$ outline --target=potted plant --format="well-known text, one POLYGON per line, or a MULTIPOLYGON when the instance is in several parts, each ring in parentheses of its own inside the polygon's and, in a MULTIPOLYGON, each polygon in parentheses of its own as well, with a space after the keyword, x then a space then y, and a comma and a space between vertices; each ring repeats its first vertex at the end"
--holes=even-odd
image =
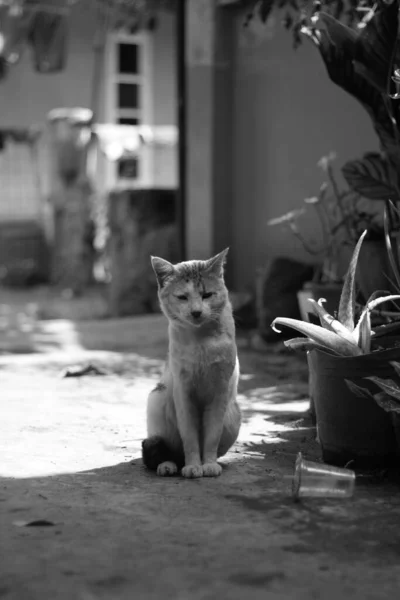
MULTIPOLYGON (((326 300, 326 307, 329 312, 333 312, 338 306, 344 276, 349 257, 362 231, 367 229, 369 238, 373 244, 376 239, 383 238, 383 227, 381 216, 372 204, 351 188, 341 189, 335 176, 333 162, 336 158, 334 152, 320 159, 318 165, 326 174, 327 178, 322 184, 317 195, 304 200, 305 206, 268 221, 269 226, 285 225, 301 243, 306 252, 319 261, 315 268, 313 280, 306 283, 298 293, 300 313, 303 319, 313 321, 313 311, 308 301, 309 297, 317 300, 323 296, 326 300), (303 232, 301 226, 301 219, 310 209, 315 212, 319 228, 318 240, 308 238, 303 232)), ((379 264, 375 278, 375 289, 388 287, 388 283, 379 264)), ((364 290, 368 292, 370 284, 370 270, 367 277, 361 272, 361 289, 365 279, 364 290)))
POLYGON ((294 45, 298 46, 304 37, 308 38, 318 50, 331 80, 358 101, 368 113, 380 143, 380 152, 368 152, 360 159, 351 160, 344 165, 342 172, 350 188, 364 197, 377 201, 384 206, 385 236, 365 242, 359 263, 359 277, 364 296, 368 298, 370 290, 377 289, 380 273, 384 272, 388 281, 384 287, 400 287, 399 250, 400 213, 395 209, 400 202, 400 102, 400 65, 398 61, 399 0, 359 1, 348 3, 338 0, 317 0, 311 3, 305 3, 298 0, 278 2, 274 0, 261 0, 257 4, 257 10, 262 20, 266 22, 275 8, 286 11, 283 22, 293 33, 294 45))
MULTIPOLYGON (((321 11, 321 2, 314 2, 309 18, 302 12, 300 32, 310 39, 318 50, 325 65, 328 75, 333 82, 359 101, 368 113, 380 142, 381 152, 368 152, 361 159, 351 160, 344 165, 342 172, 350 188, 369 199, 381 201, 384 205, 385 239, 392 271, 398 287, 400 286, 399 258, 398 253, 400 222, 399 211, 395 209, 400 202, 400 142, 400 71, 397 63, 399 18, 399 0, 386 0, 371 4, 365 3, 362 11, 357 12, 363 16, 352 29, 327 12, 321 11)), ((375 258, 377 254, 376 248, 368 257, 375 258)), ((380 255, 384 255, 381 246, 380 255)))
MULTIPOLYGON (((320 320, 320 325, 287 318, 276 318, 272 324, 275 329, 280 325, 298 330, 304 336, 286 341, 285 345, 293 349, 302 349, 307 351, 310 379, 310 394, 315 406, 316 420, 323 458, 325 462, 342 466, 351 460, 358 466, 374 467, 388 464, 397 459, 396 440, 392 422, 388 414, 380 408, 372 398, 360 397, 346 385, 346 380, 352 380, 358 386, 368 377, 391 377, 394 371, 390 361, 400 360, 400 349, 399 338, 389 335, 400 331, 400 323, 372 327, 371 314, 381 304, 400 300, 400 295, 393 295, 380 291, 374 292, 362 309, 357 311, 356 300, 356 270, 361 247, 367 231, 360 238, 354 250, 343 286, 336 318, 325 310, 322 300, 309 300, 320 320)), ((374 384, 367 380, 367 388, 374 384)))

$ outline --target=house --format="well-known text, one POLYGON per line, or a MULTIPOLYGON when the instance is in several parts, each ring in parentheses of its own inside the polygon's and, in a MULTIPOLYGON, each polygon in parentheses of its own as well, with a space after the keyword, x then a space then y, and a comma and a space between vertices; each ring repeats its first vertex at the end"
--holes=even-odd
MULTIPOLYGON (((125 15, 118 10, 118 3, 112 8, 106 3, 97 0, 89 1, 46 0, 37 4, 43 14, 65 16, 67 31, 62 33, 62 41, 66 44, 65 55, 60 62, 60 68, 46 72, 46 63, 38 73, 37 60, 30 43, 25 49, 19 61, 8 69, 5 77, 0 80, 0 131, 38 126, 42 133, 36 144, 16 143, 8 137, 0 156, 0 230, 9 231, 15 223, 24 224, 41 223, 51 233, 48 221, 52 219, 51 208, 47 201, 58 184, 54 175, 54 147, 51 140, 52 132, 48 117, 58 108, 78 108, 93 110, 95 123, 104 125, 99 134, 101 148, 105 145, 107 150, 118 145, 121 130, 126 130, 128 137, 138 137, 132 126, 151 127, 175 130, 177 117, 176 82, 176 19, 173 11, 160 11, 155 18, 147 18, 144 27, 135 27, 135 21, 123 21, 123 28, 116 33, 112 26, 125 15), (108 129, 105 136, 104 124, 108 129)), ((104 203, 109 190, 128 188, 152 188, 177 189, 177 161, 176 142, 162 145, 146 145, 137 156, 108 158, 101 152, 89 160, 90 173, 96 190, 96 203, 104 203)), ((35 14, 35 0, 28 0, 25 5, 27 15, 35 14)), ((46 23, 42 45, 51 34, 50 25, 46 23)))
MULTIPOLYGON (((57 107, 88 107, 94 109, 98 123, 168 125, 177 126, 177 65, 184 64, 185 94, 185 118, 181 123, 181 148, 185 149, 184 156, 178 156, 177 147, 167 149, 158 162, 144 149, 136 163, 121 164, 101 159, 97 166, 96 185, 102 192, 119 185, 155 186, 176 189, 181 181, 184 185, 184 214, 182 219, 186 258, 205 258, 227 246, 231 248, 228 274, 230 286, 240 290, 253 283, 257 271, 269 258, 280 255, 309 259, 295 239, 276 228, 268 228, 267 220, 297 207, 304 198, 315 194, 323 178, 316 165, 320 158, 333 150, 338 154, 338 167, 347 160, 377 147, 377 139, 366 114, 358 103, 329 81, 319 55, 306 39, 298 50, 293 50, 291 37, 281 25, 279 14, 273 14, 266 26, 256 19, 246 27, 247 2, 232 0, 176 0, 185 10, 184 56, 177 56, 177 15, 172 11, 160 11, 155 29, 128 34, 107 34, 104 52, 95 44, 98 33, 97 3, 80 0, 71 6, 67 64, 59 74, 37 74, 28 51, 0 83, 0 128, 12 125, 26 126, 45 122, 49 111, 57 107), (101 71, 100 83, 94 88, 95 63, 101 71)), ((0 220, 37 215, 37 199, 22 193, 18 202, 3 189, 0 198, 0 220)), ((18 171, 10 175, 14 186, 21 184, 22 161, 27 159, 20 158, 18 171)), ((308 229, 312 232, 314 224, 310 220, 308 229)))

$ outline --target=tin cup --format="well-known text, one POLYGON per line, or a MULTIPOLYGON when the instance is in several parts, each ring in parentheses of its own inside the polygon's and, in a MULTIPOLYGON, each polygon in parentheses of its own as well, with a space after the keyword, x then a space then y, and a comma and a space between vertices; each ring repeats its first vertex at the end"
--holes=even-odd
POLYGON ((349 469, 335 467, 306 460, 302 456, 300 451, 297 456, 292 484, 292 495, 297 500, 301 498, 308 497, 341 498, 347 498, 352 496, 354 492, 355 482, 355 472, 349 469))

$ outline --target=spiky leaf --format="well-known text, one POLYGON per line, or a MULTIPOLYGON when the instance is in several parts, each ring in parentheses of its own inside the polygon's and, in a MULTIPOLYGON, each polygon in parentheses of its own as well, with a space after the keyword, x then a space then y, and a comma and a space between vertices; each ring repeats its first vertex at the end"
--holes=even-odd
POLYGON ((374 200, 386 200, 398 197, 395 185, 391 180, 391 176, 388 162, 381 154, 372 152, 364 155, 363 159, 349 161, 343 166, 342 171, 343 175, 351 189, 365 197, 374 200))
POLYGON ((357 356, 361 354, 361 351, 355 343, 352 344, 340 336, 317 325, 290 318, 283 317, 281 318, 276 318, 272 324, 272 328, 279 332, 275 326, 280 325, 292 328, 298 331, 315 342, 328 348, 335 353, 342 356, 357 356))
POLYGON ((374 399, 381 408, 387 412, 392 413, 400 413, 400 402, 399 402, 391 396, 384 392, 380 392, 374 395, 374 399))
POLYGON ((400 300, 400 295, 388 295, 388 296, 377 298, 369 302, 366 308, 370 311, 374 310, 377 306, 386 302, 392 302, 396 300, 400 300))
POLYGON ((310 298, 309 301, 312 305, 315 313, 319 316, 322 327, 334 332, 342 337, 351 343, 357 343, 352 333, 343 325, 336 319, 326 311, 321 302, 322 298, 317 302, 313 299, 310 298))
POLYGON ((368 388, 363 387, 356 384, 352 381, 347 379, 345 379, 345 381, 348 387, 356 396, 364 398, 369 398, 367 399, 373 398, 373 395, 368 388))
POLYGON ((289 348, 296 351, 310 351, 315 349, 330 350, 327 347, 317 343, 311 339, 302 337, 303 338, 293 338, 289 340, 284 341, 284 345, 289 348))
POLYGON ((371 319, 369 310, 364 310, 360 318, 359 322, 355 330, 357 334, 357 342, 363 353, 363 354, 370 353, 371 343, 371 319))
POLYGON ((360 237, 354 250, 350 264, 345 279, 339 303, 338 320, 350 331, 354 331, 355 305, 355 277, 360 250, 367 231, 366 229, 360 237))

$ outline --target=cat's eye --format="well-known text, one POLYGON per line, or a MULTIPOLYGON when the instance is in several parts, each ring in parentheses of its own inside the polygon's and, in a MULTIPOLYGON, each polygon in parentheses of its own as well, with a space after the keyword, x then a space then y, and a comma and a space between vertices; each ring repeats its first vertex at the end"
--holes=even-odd
POLYGON ((182 294, 180 295, 179 295, 176 297, 180 300, 185 301, 188 299, 186 295, 182 294))
POLYGON ((211 298, 210 297, 214 294, 211 292, 206 292, 202 294, 202 298, 205 299, 211 298))

